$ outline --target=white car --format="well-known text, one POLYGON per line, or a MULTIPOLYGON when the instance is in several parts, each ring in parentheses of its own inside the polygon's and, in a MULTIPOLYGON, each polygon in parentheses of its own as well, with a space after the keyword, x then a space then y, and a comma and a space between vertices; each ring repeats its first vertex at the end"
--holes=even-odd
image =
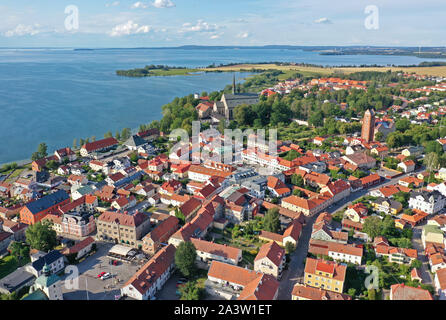
POLYGON ((111 274, 109 273, 105 273, 101 278, 103 280, 107 280, 105 279, 111 278, 111 274))

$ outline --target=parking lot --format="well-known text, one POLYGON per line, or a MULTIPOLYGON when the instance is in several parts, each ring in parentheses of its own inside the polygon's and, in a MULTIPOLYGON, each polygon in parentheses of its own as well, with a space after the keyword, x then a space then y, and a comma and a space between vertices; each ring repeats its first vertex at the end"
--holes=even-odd
POLYGON ((112 248, 113 244, 97 242, 97 252, 77 265, 79 276, 77 279, 77 288, 75 282, 70 280, 74 275, 67 274, 62 277, 63 282, 62 287, 62 291, 64 296, 64 300, 114 300, 116 295, 120 295, 120 287, 136 273, 140 266, 139 265, 119 262, 117 266, 109 264, 110 259, 107 256, 108 251, 112 248), (105 280, 96 277, 103 272, 111 273, 112 277, 105 280))

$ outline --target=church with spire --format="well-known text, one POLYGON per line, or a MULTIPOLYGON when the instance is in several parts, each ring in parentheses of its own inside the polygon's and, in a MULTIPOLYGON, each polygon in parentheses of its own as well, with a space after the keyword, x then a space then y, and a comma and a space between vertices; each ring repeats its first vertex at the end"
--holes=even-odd
POLYGON ((37 278, 33 286, 31 286, 29 293, 23 300, 63 300, 63 297, 60 278, 57 274, 52 274, 50 267, 46 263, 43 269, 43 274, 37 278))
POLYGON ((213 122, 228 121, 233 120, 233 113, 235 108, 240 105, 245 104, 250 105, 259 103, 259 94, 253 93, 239 93, 237 89, 236 79, 234 74, 233 79, 232 90, 232 94, 223 93, 221 100, 214 103, 213 109, 211 114, 211 118, 213 122))

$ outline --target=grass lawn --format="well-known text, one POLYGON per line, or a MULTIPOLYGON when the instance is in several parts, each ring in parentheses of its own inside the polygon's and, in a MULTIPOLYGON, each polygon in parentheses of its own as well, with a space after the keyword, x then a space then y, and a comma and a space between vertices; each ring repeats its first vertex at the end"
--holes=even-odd
POLYGON ((6 181, 7 182, 13 182, 15 179, 16 178, 20 176, 20 174, 26 169, 16 169, 8 178, 6 181))
POLYGON ((15 257, 11 255, 9 255, 2 259, 0 259, 0 279, 4 278, 6 276, 16 270, 17 268, 26 264, 30 261, 30 258, 24 259, 22 261, 19 265, 19 263, 15 257))

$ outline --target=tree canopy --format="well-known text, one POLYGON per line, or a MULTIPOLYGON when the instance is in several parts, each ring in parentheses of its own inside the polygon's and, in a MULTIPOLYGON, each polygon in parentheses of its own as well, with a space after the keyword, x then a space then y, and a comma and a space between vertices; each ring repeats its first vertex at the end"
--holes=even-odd
POLYGON ((191 277, 196 271, 196 266, 195 262, 196 258, 196 249, 192 242, 181 242, 176 250, 175 255, 175 264, 179 271, 186 277, 191 277))

